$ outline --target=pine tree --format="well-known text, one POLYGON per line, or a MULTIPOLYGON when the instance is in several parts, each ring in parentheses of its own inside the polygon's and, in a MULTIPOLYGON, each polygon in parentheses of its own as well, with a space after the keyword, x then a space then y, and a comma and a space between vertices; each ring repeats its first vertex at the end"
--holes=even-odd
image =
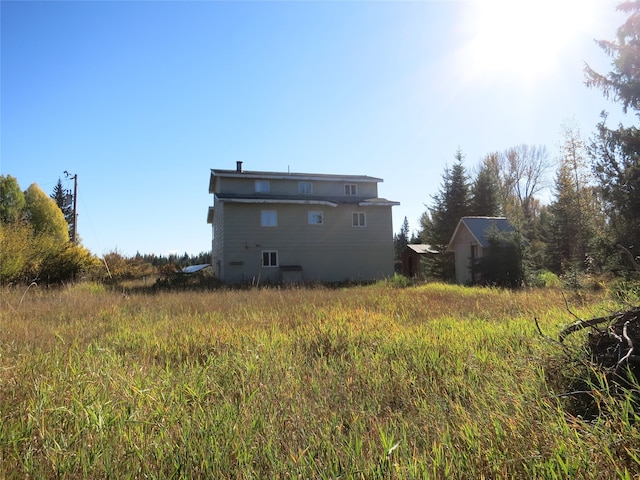
POLYGON ((425 233, 426 242, 439 251, 444 251, 460 219, 464 216, 470 215, 470 191, 469 180, 463 162, 462 152, 458 150, 455 157, 455 164, 450 168, 446 167, 443 175, 440 190, 433 198, 434 204, 429 208, 431 219, 431 230, 425 233))
POLYGON ((423 215, 421 222, 426 228, 421 235, 425 242, 440 252, 427 267, 427 274, 446 279, 453 278, 455 273, 452 254, 446 254, 446 248, 452 236, 459 221, 462 217, 470 215, 470 191, 469 180, 463 162, 463 153, 458 149, 455 158, 455 164, 450 168, 446 167, 442 178, 442 182, 439 192, 433 196, 433 206, 429 208, 429 215, 423 215))
MULTIPOLYGON (((597 126, 597 133, 592 140, 589 150, 592 160, 592 167, 600 188, 605 205, 611 240, 627 248, 637 257, 640 253, 640 130, 635 127, 625 127, 621 125, 616 129, 609 129, 606 124, 607 115, 603 113, 603 119, 597 126)), ((617 38, 613 41, 602 40, 598 43, 612 60, 613 70, 605 75, 599 74, 587 65, 585 71, 587 86, 600 89, 606 97, 622 104, 622 109, 625 113, 630 109, 640 115, 640 30, 637 26, 640 22, 640 1, 627 1, 618 5, 617 9, 627 14, 629 18, 617 29, 617 38)))
POLYGON ((546 261, 548 268, 558 273, 565 273, 568 269, 581 271, 588 267, 589 248, 591 241, 603 222, 597 195, 588 168, 585 146, 576 127, 568 126, 564 132, 565 139, 562 149, 562 156, 555 180, 555 200, 549 207, 550 218, 547 228, 547 244, 546 261))
POLYGON ((401 254, 404 249, 408 244, 409 240, 409 224, 406 216, 405 215, 404 220, 399 233, 394 237, 394 248, 395 256, 396 260, 400 259, 401 254))
POLYGON ((65 219, 68 225, 69 236, 70 240, 72 236, 74 218, 72 205, 70 200, 71 196, 69 192, 64 189, 60 177, 54 188, 53 192, 50 196, 63 213, 65 219))
POLYGON ((499 194, 499 180, 495 171, 491 166, 489 156, 483 162, 471 188, 470 211, 473 216, 499 216, 502 212, 499 194))

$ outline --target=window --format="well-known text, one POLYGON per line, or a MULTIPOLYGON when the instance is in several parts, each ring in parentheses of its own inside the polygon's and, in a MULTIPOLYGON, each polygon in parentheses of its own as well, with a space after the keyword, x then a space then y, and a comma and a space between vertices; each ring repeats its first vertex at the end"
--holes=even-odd
POLYGON ((277 226, 277 211, 273 210, 261 210, 261 226, 266 227, 273 227, 277 226))
POLYGON ((357 188, 356 184, 346 184, 344 185, 345 189, 345 195, 356 195, 357 193, 357 188))
POLYGON ((298 193, 301 194, 312 194, 312 184, 311 182, 301 181, 298 185, 298 193))
POLYGON ((269 193, 270 191, 270 182, 267 180, 256 180, 255 183, 255 192, 258 193, 269 193))
POLYGON ((265 267, 277 267, 278 265, 278 255, 277 251, 262 251, 262 266, 265 267))
POLYGON ((364 212, 354 212, 352 215, 352 226, 357 227, 362 227, 366 226, 366 217, 364 212))
POLYGON ((315 225, 319 225, 323 224, 323 212, 321 211, 309 211, 308 214, 308 223, 311 224, 315 225))

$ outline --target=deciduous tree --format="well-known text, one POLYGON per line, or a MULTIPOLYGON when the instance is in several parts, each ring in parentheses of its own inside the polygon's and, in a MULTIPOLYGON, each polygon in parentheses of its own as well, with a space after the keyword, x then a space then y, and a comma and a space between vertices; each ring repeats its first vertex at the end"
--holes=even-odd
POLYGON ((61 245, 69 240, 68 227, 61 210, 57 207, 56 203, 43 192, 36 183, 30 185, 25 194, 25 207, 26 217, 36 235, 44 235, 50 237, 57 243, 61 245))
POLYGON ((24 213, 25 203, 25 198, 16 178, 9 175, 5 176, 0 174, 0 223, 12 223, 21 219, 24 213))

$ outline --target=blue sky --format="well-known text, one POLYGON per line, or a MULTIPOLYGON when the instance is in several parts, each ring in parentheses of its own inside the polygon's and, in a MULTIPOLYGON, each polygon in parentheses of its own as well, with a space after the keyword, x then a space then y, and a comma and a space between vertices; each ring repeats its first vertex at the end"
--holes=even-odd
POLYGON ((601 110, 610 111, 615 122, 622 118, 619 107, 583 85, 584 61, 603 72, 609 71, 609 60, 593 39, 612 39, 624 17, 615 12, 615 0, 510 0, 382 2, 349 1, 163 2, 1 1, 0 148, 0 174, 16 176, 23 190, 34 182, 50 194, 59 178, 70 188, 63 171, 79 175, 78 225, 83 244, 98 255, 117 249, 124 254, 186 252, 193 254, 210 250, 211 230, 205 219, 212 198, 208 191, 210 168, 233 168, 239 159, 247 170, 358 174, 380 177, 379 195, 402 203, 393 209, 395 233, 406 215, 412 230, 418 229, 418 218, 438 190, 444 169, 460 148, 471 173, 486 154, 521 144, 546 146, 552 159, 556 159, 563 123, 571 119, 587 138, 595 129, 601 110))

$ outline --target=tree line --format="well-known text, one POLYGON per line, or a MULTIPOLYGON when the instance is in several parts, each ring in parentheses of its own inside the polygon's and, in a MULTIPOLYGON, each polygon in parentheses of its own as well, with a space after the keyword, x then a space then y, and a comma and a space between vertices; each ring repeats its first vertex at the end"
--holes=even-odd
MULTIPOLYGON (((551 188, 552 196, 549 204, 543 204, 538 196, 547 186, 546 178, 554 163, 544 146, 517 145, 502 152, 487 153, 473 174, 465 168, 463 151, 457 150, 452 165, 445 168, 439 190, 431 199, 420 219, 418 231, 409 240, 407 219, 394 239, 397 256, 407 243, 426 243, 439 253, 426 263, 426 275, 447 280, 453 278, 453 260, 446 248, 458 222, 463 216, 505 216, 516 229, 517 236, 509 240, 517 243, 521 255, 518 260, 529 274, 546 270, 561 275, 583 272, 625 274, 637 272, 640 255, 640 130, 635 126, 610 127, 607 123, 607 114, 603 113, 594 133, 586 141, 574 125, 564 125, 562 133, 563 140, 551 188)), ((640 71, 637 67, 640 49, 640 1, 626 1, 616 7, 627 15, 627 20, 618 28, 615 41, 597 41, 612 61, 612 70, 606 74, 597 73, 587 64, 584 71, 586 87, 599 89, 607 97, 622 105, 623 112, 631 111, 640 116, 640 71)))
POLYGON ((0 284, 20 283, 24 284, 37 283, 54 284, 72 281, 84 277, 107 282, 117 282, 155 276, 167 276, 188 265, 210 263, 210 252, 202 252, 196 255, 161 255, 136 253, 133 257, 124 256, 116 250, 108 253, 99 258, 83 247, 78 237, 75 243, 71 241, 75 218, 67 195, 59 179, 50 197, 35 183, 22 192, 16 177, 0 175, 0 284))

